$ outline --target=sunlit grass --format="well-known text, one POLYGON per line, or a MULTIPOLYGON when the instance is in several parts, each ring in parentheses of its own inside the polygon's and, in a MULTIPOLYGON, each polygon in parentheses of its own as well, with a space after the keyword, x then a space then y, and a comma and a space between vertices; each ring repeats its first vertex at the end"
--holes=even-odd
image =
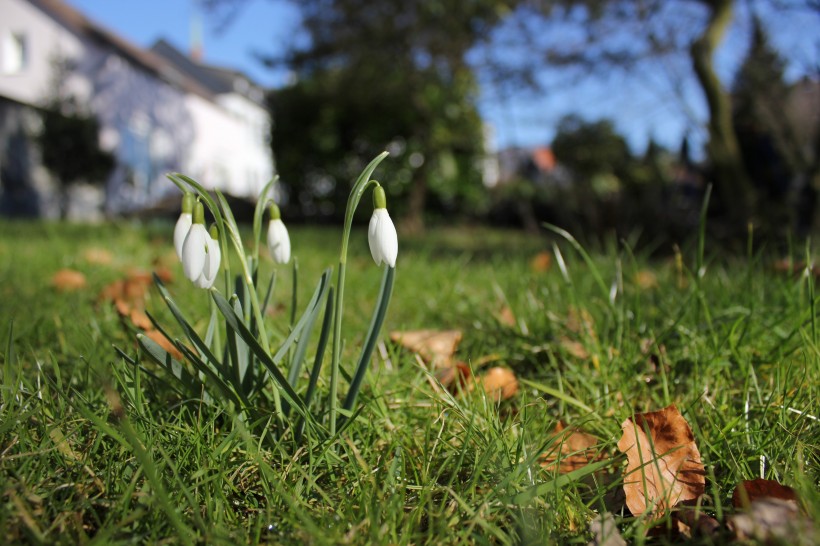
MULTIPOLYGON (((182 400, 145 374, 140 376, 144 401, 132 408, 116 390, 123 365, 111 345, 136 353, 134 333, 98 292, 131 269, 166 264, 175 275, 174 298, 194 316, 206 317, 207 297, 185 280, 173 254, 170 224, 85 226, 5 223, 0 224, 0 339, 3 374, 0 413, 0 541, 5 543, 152 542, 226 544, 249 543, 586 543, 593 512, 613 511, 628 542, 643 542, 642 522, 626 516, 620 496, 623 459, 615 447, 623 420, 636 411, 654 410, 676 402, 691 425, 707 470, 707 490, 719 516, 731 510, 730 499, 736 482, 764 475, 797 488, 810 515, 820 516, 818 485, 820 359, 812 318, 810 279, 774 273, 767 252, 744 259, 721 258, 706 245, 704 275, 698 279, 696 253, 650 261, 617 246, 591 255, 596 272, 564 240, 557 243, 566 266, 563 273, 553 254, 553 239, 489 230, 435 230, 424 237, 401 238, 395 289, 385 329, 458 328, 465 333, 457 357, 474 365, 487 359, 515 370, 524 387, 512 401, 497 404, 476 390, 456 397, 439 393, 414 357, 387 342, 360 397, 365 406, 336 449, 260 449, 256 439, 198 400, 182 400), (602 471, 568 481, 545 471, 537 464, 558 418, 599 436, 606 463, 602 471), (54 271, 68 267, 86 274, 87 288, 59 293, 49 284, 54 271), (91 264, 84 254, 91 247, 111 251, 111 264, 91 264), (542 250, 553 256, 548 271, 534 270, 530 261, 542 250), (10 370, 6 339, 13 320, 12 344, 19 366, 10 370), (580 342, 588 356, 572 356, 566 341, 580 342), (505 306, 514 314, 514 327, 497 318, 505 306)), ((369 319, 381 275, 370 257, 364 231, 353 232, 347 276, 349 299, 345 308, 345 338, 356 347, 369 319)), ((292 245, 300 267, 299 303, 305 305, 323 268, 337 258, 336 230, 291 226, 292 245)), ((282 336, 291 293, 285 278, 277 284, 276 301, 284 305, 269 323, 282 336)), ((146 301, 149 310, 162 316, 164 307, 154 290, 146 301)), ((349 371, 356 354, 351 349, 343 362, 349 371)))

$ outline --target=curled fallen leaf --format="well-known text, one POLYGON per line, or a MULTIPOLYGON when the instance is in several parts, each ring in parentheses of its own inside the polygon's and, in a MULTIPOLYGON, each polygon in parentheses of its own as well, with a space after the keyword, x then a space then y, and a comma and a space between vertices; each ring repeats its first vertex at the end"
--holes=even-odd
POLYGON ((571 356, 580 360, 586 360, 590 357, 589 353, 583 344, 565 337, 560 339, 560 345, 563 350, 571 356))
POLYGON ((553 442, 549 449, 541 458, 541 466, 550 472, 568 473, 587 465, 600 457, 595 447, 598 442, 598 438, 575 428, 567 428, 563 422, 559 421, 553 431, 553 442))
POLYGON ((162 282, 167 284, 173 282, 174 278, 173 274, 169 268, 165 266, 159 265, 155 267, 154 272, 157 276, 162 282))
POLYGON ((764 543, 788 544, 794 546, 811 546, 820 543, 820 533, 811 520, 801 514, 796 503, 792 501, 775 498, 765 497, 752 501, 744 513, 736 514, 728 517, 728 526, 738 540, 754 540, 764 543))
POLYGON ((506 400, 514 396, 519 391, 519 385, 516 376, 511 370, 501 367, 492 367, 482 376, 478 380, 485 392, 494 397, 496 401, 502 400, 506 400))
POLYGON ((596 516, 590 524, 590 530, 593 535, 593 540, 587 546, 626 546, 627 544, 621 535, 612 515, 609 511, 596 516))
POLYGON ((465 362, 456 362, 451 366, 440 368, 435 372, 435 376, 439 383, 449 391, 454 393, 467 388, 472 374, 469 366, 465 362))
POLYGON ((645 291, 656 289, 659 285, 656 274, 650 270, 640 270, 635 274, 634 281, 635 283, 640 289, 645 291))
POLYGON ((551 268, 552 262, 552 257, 550 253, 546 251, 541 251, 532 258, 530 265, 531 270, 537 273, 542 273, 547 272, 551 268))
POLYGON ((123 317, 127 317, 130 315, 132 308, 129 303, 122 299, 115 299, 114 304, 115 308, 118 314, 123 317))
POLYGON ((515 315, 511 308, 507 305, 504 305, 501 309, 496 315, 497 320, 502 324, 509 327, 516 327, 517 321, 515 315))
POLYGON ((798 496, 793 488, 783 485, 773 480, 760 479, 744 480, 737 485, 732 496, 732 503, 735 508, 747 508, 753 502, 761 498, 775 498, 787 501, 792 501, 797 502, 798 496))
POLYGON ((110 265, 113 261, 113 254, 109 251, 105 249, 96 247, 92 247, 86 249, 83 253, 83 257, 88 264, 101 265, 110 265))
POLYGON ((134 326, 140 329, 145 330, 153 330, 154 326, 145 312, 138 309, 132 309, 129 315, 129 317, 134 326))
POLYGON ((656 520, 680 502, 697 499, 705 491, 705 471, 691 429, 674 404, 659 411, 638 414, 622 423, 622 436, 618 443, 618 449, 627 455, 628 462, 624 477, 624 490, 628 507, 635 517, 649 511, 656 520))
POLYGON ((54 274, 51 280, 51 284, 59 291, 73 291, 81 289, 86 286, 86 278, 84 274, 78 271, 70 269, 61 269, 54 274))
POLYGON ((159 345, 175 359, 181 361, 183 357, 182 353, 176 348, 170 340, 157 330, 150 330, 143 333, 145 336, 151 339, 159 345))
POLYGON ((432 369, 436 369, 451 366, 453 356, 462 338, 462 332, 458 330, 432 330, 427 329, 412 331, 395 331, 390 333, 390 340, 420 355, 424 361, 428 363, 432 369))

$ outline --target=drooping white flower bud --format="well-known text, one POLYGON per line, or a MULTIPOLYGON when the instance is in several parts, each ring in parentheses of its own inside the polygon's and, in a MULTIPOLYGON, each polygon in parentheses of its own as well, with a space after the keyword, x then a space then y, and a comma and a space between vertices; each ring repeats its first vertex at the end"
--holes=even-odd
POLYGON ((373 258, 377 265, 385 263, 391 267, 395 267, 398 250, 398 243, 397 232, 386 208, 386 200, 384 189, 378 184, 374 190, 374 210, 369 223, 368 236, 369 247, 373 258))
POLYGON ((212 287, 218 275, 221 259, 221 254, 217 225, 211 225, 209 236, 206 241, 206 258, 201 275, 193 282, 197 287, 207 289, 212 287))
POLYGON ((210 237, 204 225, 204 208, 201 202, 197 202, 194 208, 192 220, 192 225, 188 232, 183 244, 181 259, 185 276, 195 283, 202 273, 207 257, 207 247, 210 237))
POLYGON ((279 208, 275 203, 270 206, 270 218, 267 235, 267 243, 271 256, 276 263, 285 264, 290 261, 291 247, 288 231, 281 219, 281 214, 279 208))
POLYGON ((177 255, 181 260, 182 254, 182 248, 186 237, 189 230, 192 225, 192 214, 195 202, 194 195, 190 193, 185 193, 182 202, 182 211, 176 223, 174 231, 174 245, 177 255))

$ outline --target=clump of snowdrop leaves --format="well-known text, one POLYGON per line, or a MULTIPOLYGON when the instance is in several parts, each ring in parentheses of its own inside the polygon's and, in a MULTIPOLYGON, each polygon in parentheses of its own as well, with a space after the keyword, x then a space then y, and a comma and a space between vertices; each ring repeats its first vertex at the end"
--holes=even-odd
POLYGON ((368 241, 372 256, 377 265, 384 263, 392 268, 395 266, 398 250, 398 241, 397 232, 386 208, 386 199, 384 190, 377 182, 373 192, 374 200, 374 210, 370 220, 368 232, 368 241))
POLYGON ((269 212, 270 218, 267 233, 267 246, 274 261, 279 264, 286 264, 290 261, 291 249, 290 241, 288 231, 281 218, 281 213, 279 208, 275 203, 270 206, 269 212))
MULTIPOLYGON (((391 298, 398 247, 396 231, 386 210, 385 190, 370 177, 388 153, 383 153, 369 164, 354 183, 347 203, 337 271, 327 268, 321 276, 308 303, 298 302, 296 258, 291 256, 291 241, 280 210, 271 196, 276 180, 269 182, 260 193, 254 213, 250 249, 244 248, 248 233, 241 233, 226 199, 219 191, 210 192, 194 180, 182 174, 168 175, 183 193, 182 213, 174 228, 174 245, 186 277, 205 292, 210 302, 210 315, 190 318, 158 277, 154 280, 177 325, 165 327, 155 321, 159 331, 182 333, 179 339, 165 336, 166 346, 145 335, 137 335, 141 351, 135 358, 119 350, 126 364, 116 378, 124 392, 132 392, 139 379, 133 375, 142 367, 138 359, 148 357, 167 373, 160 375, 183 400, 201 400, 203 405, 213 407, 268 447, 290 445, 295 452, 307 442, 312 446, 339 441, 342 422, 360 413, 355 408, 358 393, 367 374, 391 298), (369 325, 358 350, 342 340, 346 264, 353 219, 359 202, 372 186, 375 208, 367 233, 372 256, 378 265, 384 266, 380 285, 371 287, 378 295, 369 325), (290 313, 268 314, 268 308, 283 306, 276 299, 278 265, 292 263, 293 289, 289 291, 290 313), (342 346, 359 355, 357 360, 342 362, 342 346), (266 264, 258 251, 267 244, 273 264, 266 264), (215 220, 209 232, 205 226, 205 208, 215 220), (309 374, 302 371, 310 356, 312 364, 309 374), (330 373, 323 373, 322 367, 330 359, 330 373), (263 220, 266 210, 270 214, 266 225, 263 220), (307 347, 316 342, 315 351, 307 347), (319 380, 329 374, 330 381, 319 380)), ((355 295, 372 300, 372 294, 355 295)))

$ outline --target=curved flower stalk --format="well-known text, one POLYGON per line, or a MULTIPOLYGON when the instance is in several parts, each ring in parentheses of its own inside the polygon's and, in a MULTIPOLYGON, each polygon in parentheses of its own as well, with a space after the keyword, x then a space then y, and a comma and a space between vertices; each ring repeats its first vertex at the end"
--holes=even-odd
POLYGON ((182 248, 186 237, 192 225, 192 215, 195 202, 194 194, 185 191, 182 202, 182 211, 176 223, 174 231, 174 245, 178 258, 182 259, 182 248))
POLYGON ((334 307, 331 369, 329 401, 329 415, 331 436, 336 433, 338 414, 337 402, 338 380, 341 357, 341 340, 344 293, 348 247, 354 213, 364 193, 370 184, 377 183, 369 178, 382 160, 387 157, 388 152, 383 152, 371 161, 360 175, 353 187, 347 202, 343 232, 340 252, 339 265, 337 272, 336 299, 334 307))
POLYGON ((291 247, 288 230, 281 219, 281 213, 279 208, 274 202, 270 207, 270 217, 267 235, 267 244, 271 255, 274 261, 278 264, 286 264, 290 261, 291 251, 291 247))
POLYGON ((204 207, 201 202, 196 202, 192 218, 192 224, 183 243, 181 255, 184 275, 197 286, 201 288, 210 288, 214 283, 218 272, 221 259, 221 253, 219 248, 218 231, 216 226, 212 226, 210 235, 204 226, 204 207))
POLYGON ((384 189, 377 182, 373 192, 374 200, 374 210, 370 220, 368 232, 368 240, 371 253, 374 260, 379 267, 383 263, 394 269, 398 252, 398 243, 397 232, 386 208, 386 199, 384 189))

